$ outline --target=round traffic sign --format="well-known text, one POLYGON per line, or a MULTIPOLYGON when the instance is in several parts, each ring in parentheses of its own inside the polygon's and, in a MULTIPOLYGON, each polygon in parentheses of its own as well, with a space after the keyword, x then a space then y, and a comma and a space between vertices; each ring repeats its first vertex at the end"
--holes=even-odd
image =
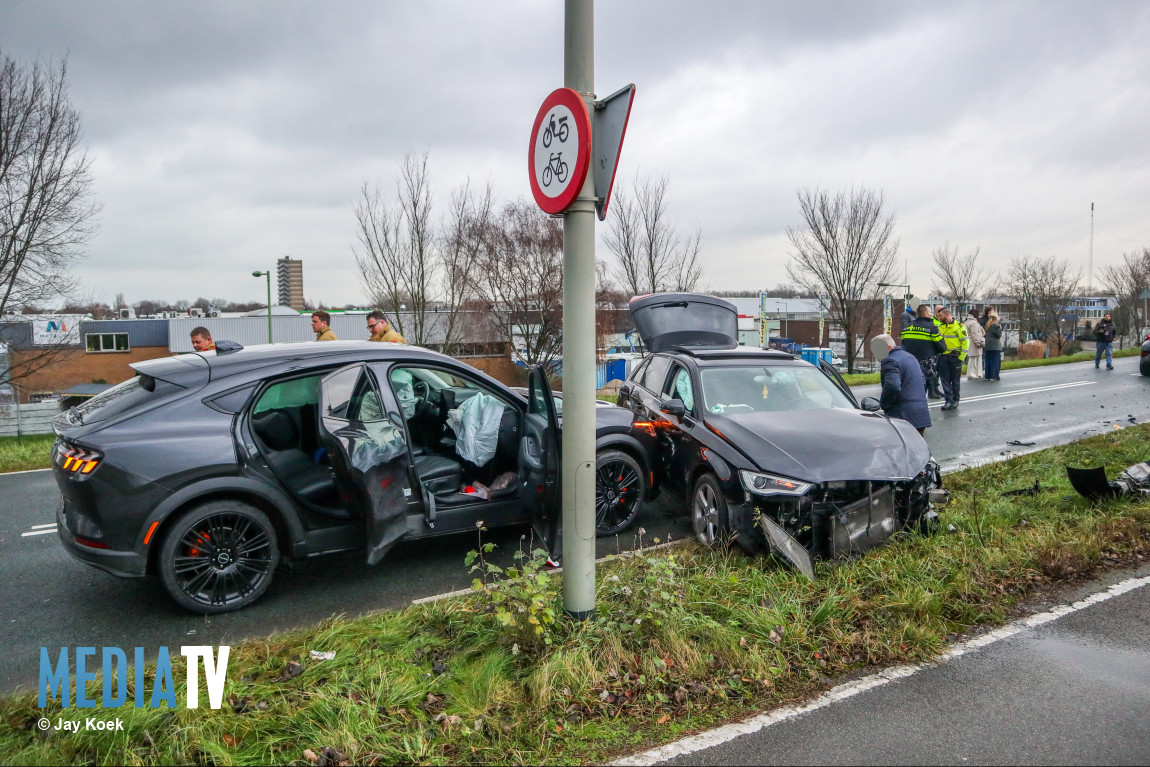
POLYGON ((542 210, 551 214, 561 213, 574 202, 582 187, 588 170, 592 145, 590 120, 585 103, 576 91, 568 88, 561 88, 552 92, 544 101, 535 119, 529 147, 529 170, 531 187, 535 200, 542 210))

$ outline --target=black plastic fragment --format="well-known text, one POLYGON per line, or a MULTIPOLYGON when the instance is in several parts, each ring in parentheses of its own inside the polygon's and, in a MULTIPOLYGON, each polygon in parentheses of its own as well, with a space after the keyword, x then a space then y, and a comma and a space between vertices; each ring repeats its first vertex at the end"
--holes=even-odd
POLYGON ((1028 495, 1034 496, 1039 494, 1041 491, 1039 480, 1036 478, 1034 485, 1030 487, 1017 489, 1001 493, 999 497, 1006 497, 1028 495))
POLYGON ((1108 481, 1104 467, 1099 467, 1088 469, 1075 468, 1067 466, 1066 471, 1071 484, 1078 493, 1089 500, 1094 501, 1116 497, 1121 494, 1121 488, 1115 484, 1108 481))

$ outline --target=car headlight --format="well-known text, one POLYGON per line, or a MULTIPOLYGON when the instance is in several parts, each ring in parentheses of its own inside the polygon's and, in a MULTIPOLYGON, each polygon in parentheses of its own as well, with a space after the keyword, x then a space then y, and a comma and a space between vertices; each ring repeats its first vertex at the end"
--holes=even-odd
POLYGON ((761 495, 777 495, 800 496, 806 493, 810 489, 811 484, 779 476, 763 473, 758 473, 740 469, 740 478, 745 489, 752 494, 761 495))

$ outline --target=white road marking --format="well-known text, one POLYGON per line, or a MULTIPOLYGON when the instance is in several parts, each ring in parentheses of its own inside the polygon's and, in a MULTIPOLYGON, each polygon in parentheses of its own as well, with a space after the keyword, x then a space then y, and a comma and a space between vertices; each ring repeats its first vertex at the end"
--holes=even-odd
POLYGON ((23 470, 19 471, 3 472, 0 476, 7 476, 39 472, 48 471, 52 470, 49 468, 45 468, 41 469, 23 470))
POLYGON ((1126 580, 1071 604, 1060 606, 1011 623, 996 630, 956 645, 940 657, 937 662, 896 666, 858 680, 838 685, 808 704, 800 706, 787 706, 689 737, 612 762, 613 765, 651 765, 720 745, 743 735, 755 733, 776 724, 828 706, 874 688, 902 679, 1016 635, 1021 632, 1053 621, 1133 590, 1150 585, 1150 576, 1126 580))
MULTIPOLYGON (((1081 386, 1097 384, 1093 381, 1081 381, 1040 387, 993 393, 984 395, 979 395, 967 398, 960 399, 960 404, 1028 394, 1033 394, 1081 386)), ((930 409, 940 407, 946 403, 940 402, 929 404, 930 409)))
POLYGON ((30 532, 26 532, 22 533, 22 537, 27 537, 55 533, 57 530, 53 527, 52 529, 40 530, 35 530, 30 532))
POLYGON ((57 523, 53 522, 53 523, 40 524, 31 526, 31 530, 49 529, 48 528, 54 529, 57 527, 57 523))

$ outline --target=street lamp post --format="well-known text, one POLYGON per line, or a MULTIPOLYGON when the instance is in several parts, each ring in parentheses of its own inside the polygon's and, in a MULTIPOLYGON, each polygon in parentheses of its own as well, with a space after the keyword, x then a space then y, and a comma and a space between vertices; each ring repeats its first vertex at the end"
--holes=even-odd
POLYGON ((273 344, 272 323, 271 284, 271 271, 253 271, 252 276, 257 278, 263 276, 267 277, 267 291, 268 333, 268 343, 273 344))

